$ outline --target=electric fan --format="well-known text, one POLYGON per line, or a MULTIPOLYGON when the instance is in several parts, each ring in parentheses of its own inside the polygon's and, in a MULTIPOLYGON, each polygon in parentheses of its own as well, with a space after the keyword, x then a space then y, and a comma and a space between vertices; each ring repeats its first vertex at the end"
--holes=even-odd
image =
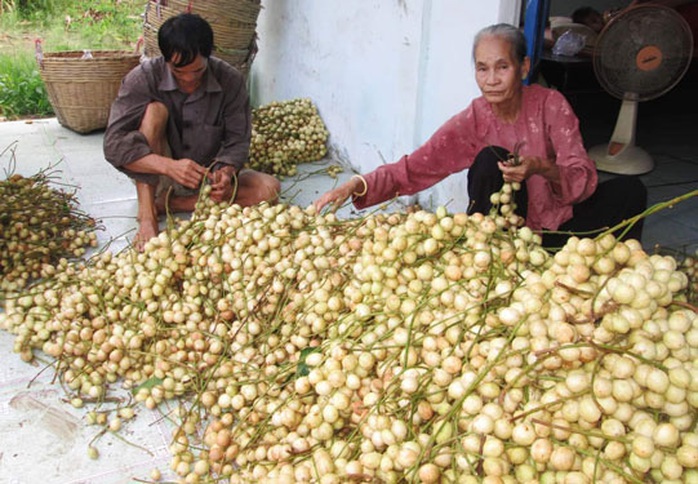
POLYGON ((655 164, 646 151, 635 145, 636 126, 638 103, 656 98, 666 93, 676 85, 687 71, 692 57, 693 41, 689 25, 673 8, 649 4, 630 7, 613 17, 598 36, 593 54, 593 68, 599 83, 610 95, 623 100, 610 143, 593 147, 588 154, 594 160, 598 169, 605 172, 638 175, 651 171, 655 164))

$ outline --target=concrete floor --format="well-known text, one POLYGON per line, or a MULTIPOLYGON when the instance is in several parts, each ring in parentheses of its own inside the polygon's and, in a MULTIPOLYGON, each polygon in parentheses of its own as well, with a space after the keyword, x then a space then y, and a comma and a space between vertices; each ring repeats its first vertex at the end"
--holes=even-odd
MULTIPOLYGON (((125 440, 106 434, 94 442, 100 453, 99 460, 90 460, 86 449, 100 429, 86 424, 86 409, 76 409, 64 400, 65 395, 60 386, 52 381, 53 373, 46 360, 29 364, 22 362, 17 354, 12 352, 14 336, 0 330, 0 484, 87 484, 117 484, 134 482, 138 479, 148 480, 152 469, 159 468, 166 477, 171 457, 168 448, 173 427, 163 417, 168 408, 150 411, 141 406, 138 417, 118 434, 125 440)), ((135 216, 137 206, 133 184, 105 161, 102 152, 103 132, 81 135, 64 128, 53 118, 27 122, 21 121, 0 123, 0 179, 4 179, 7 171, 30 176, 43 169, 55 171, 61 181, 76 189, 80 208, 102 223, 104 230, 97 232, 101 248, 108 243, 114 253, 127 247, 137 228, 135 216)), ((335 179, 314 173, 330 166, 330 161, 324 161, 303 165, 300 176, 282 181, 284 201, 305 207, 326 190, 349 177, 351 173, 342 173, 335 179)), ((345 207, 338 213, 342 216, 351 216, 351 209, 345 207)))
MULTIPOLYGON (((137 207, 134 186, 128 178, 116 170, 105 161, 102 150, 103 132, 99 131, 85 135, 76 133, 61 126, 55 118, 28 121, 0 122, 0 174, 9 168, 12 157, 15 161, 15 172, 24 175, 31 175, 50 166, 69 187, 74 187, 82 209, 101 222, 105 230, 98 232, 100 244, 110 243, 113 250, 119 250, 127 246, 134 235, 137 227, 135 216, 137 207)), ((311 203, 325 190, 331 188, 336 183, 349 177, 349 173, 341 173, 337 179, 313 174, 331 165, 331 161, 323 160, 319 162, 303 165, 299 176, 282 181, 282 198, 285 202, 305 206, 311 203)))
MULTIPOLYGON (((139 410, 139 417, 120 433, 124 440, 107 434, 96 442, 102 457, 94 461, 87 457, 87 446, 97 433, 97 428, 85 425, 85 410, 77 410, 63 400, 62 388, 52 382, 52 369, 44 371, 47 360, 32 365, 21 362, 17 354, 12 353, 13 336, 0 331, 0 482, 12 484, 57 483, 125 483, 148 478, 151 469, 157 467, 166 472, 169 462, 168 443, 171 429, 160 411, 139 410)), ((0 124, 0 170, 7 171, 13 159, 15 172, 29 176, 52 164, 66 183, 75 187, 82 209, 101 221, 105 230, 98 233, 100 245, 110 243, 115 251, 127 246, 135 231, 136 200, 132 183, 104 161, 102 153, 102 132, 82 136, 60 126, 54 118, 29 122, 8 122, 0 124)), ((662 106, 650 106, 640 112, 637 143, 655 156, 656 168, 642 177, 649 189, 650 203, 658 203, 698 189, 698 134, 694 110, 689 114, 661 115, 662 106)), ((648 252, 658 245, 679 250, 695 251, 698 246, 698 196, 671 209, 648 217, 642 242, 648 252)), ((346 171, 336 180, 324 175, 307 175, 283 181, 285 200, 305 207, 327 189, 351 175, 346 171)), ((590 146, 607 141, 615 121, 614 103, 601 99, 603 115, 581 117, 583 134, 590 146)), ((307 172, 318 171, 330 164, 326 162, 301 167, 307 172)), ((345 208, 339 215, 350 216, 352 210, 345 208)), ((592 104, 582 102, 590 111, 592 104)))
MULTIPOLYGON (((655 99, 639 103, 636 126, 636 144, 650 154, 654 162, 654 169, 640 177, 648 189, 648 207, 691 193, 695 194, 698 187, 698 66, 690 71, 674 89, 655 99)), ((688 200, 646 218, 642 240, 643 247, 649 252, 659 247, 668 248, 684 253, 695 254, 698 249, 698 195, 688 200)), ((580 120, 580 127, 587 149, 600 144, 608 143, 615 127, 621 102, 602 91, 568 96, 580 120)), ((601 177, 610 176, 602 173, 601 177)))

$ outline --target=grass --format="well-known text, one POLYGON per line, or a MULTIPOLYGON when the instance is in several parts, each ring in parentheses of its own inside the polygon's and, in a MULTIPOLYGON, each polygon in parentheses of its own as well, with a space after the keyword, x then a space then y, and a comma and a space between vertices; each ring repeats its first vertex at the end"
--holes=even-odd
POLYGON ((37 68, 36 62, 32 56, 21 55, 17 56, 0 55, 0 111, 5 118, 12 119, 27 117, 45 117, 53 114, 53 109, 47 97, 45 87, 37 68))
POLYGON ((48 116, 53 113, 35 61, 35 39, 41 39, 43 52, 56 52, 74 50, 134 50, 142 31, 142 15, 147 0, 0 0, 0 117, 11 119, 48 116))

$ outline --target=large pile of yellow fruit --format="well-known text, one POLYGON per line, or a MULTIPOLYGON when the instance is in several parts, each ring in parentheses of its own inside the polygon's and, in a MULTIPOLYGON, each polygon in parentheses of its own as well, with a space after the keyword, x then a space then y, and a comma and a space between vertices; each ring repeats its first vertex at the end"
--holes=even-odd
POLYGON ((282 176, 294 176, 297 171, 297 164, 320 160, 327 155, 328 132, 315 106, 310 99, 302 98, 285 101, 278 101, 254 109, 252 113, 252 133, 249 164, 250 168, 267 173, 282 176))
POLYGON ((171 475, 183 482, 428 482, 695 482, 698 478, 698 434, 695 430, 698 389, 698 315, 686 300, 688 279, 671 256, 647 255, 637 241, 622 242, 607 234, 595 239, 574 237, 554 256, 541 248, 539 236, 499 215, 417 211, 407 214, 374 214, 350 221, 285 204, 243 207, 208 204, 147 243, 144 252, 104 253, 84 265, 60 264, 52 277, 6 303, 0 326, 16 335, 15 350, 28 361, 37 350, 55 358, 55 368, 75 404, 106 401, 116 384, 132 390, 135 397, 107 416, 102 405, 92 422, 117 433, 143 404, 151 409, 168 399, 181 399, 180 421, 171 441, 171 475))

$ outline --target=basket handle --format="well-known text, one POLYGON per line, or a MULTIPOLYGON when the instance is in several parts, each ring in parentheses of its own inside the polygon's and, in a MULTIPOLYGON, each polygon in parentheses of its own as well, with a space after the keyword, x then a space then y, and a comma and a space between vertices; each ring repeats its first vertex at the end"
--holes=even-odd
MULTIPOLYGON (((160 18, 162 17, 161 10, 161 6, 167 6, 167 0, 155 0, 156 6, 156 15, 160 18)), ((193 0, 189 0, 188 4, 185 10, 186 13, 192 13, 193 5, 193 0)))
POLYGON ((36 38, 34 42, 35 42, 35 57, 40 69, 43 69, 43 61, 44 57, 42 47, 42 41, 40 38, 36 38))

